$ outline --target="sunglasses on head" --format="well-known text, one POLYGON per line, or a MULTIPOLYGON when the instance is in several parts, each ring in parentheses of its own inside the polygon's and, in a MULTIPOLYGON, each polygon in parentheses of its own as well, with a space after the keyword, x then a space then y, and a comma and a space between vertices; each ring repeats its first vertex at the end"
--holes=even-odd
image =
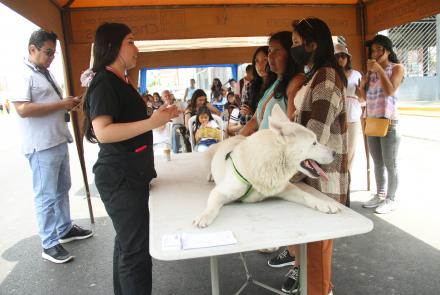
POLYGON ((313 26, 311 25, 307 19, 308 18, 305 18, 301 19, 301 20, 297 22, 297 26, 298 25, 303 22, 305 22, 309 27, 309 28, 313 30, 313 26))

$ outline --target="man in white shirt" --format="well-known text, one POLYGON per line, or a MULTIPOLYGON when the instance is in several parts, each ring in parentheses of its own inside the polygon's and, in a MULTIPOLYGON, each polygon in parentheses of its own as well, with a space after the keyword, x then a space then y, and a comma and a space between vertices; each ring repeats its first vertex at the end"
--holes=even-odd
POLYGON ((55 56, 56 44, 57 37, 55 33, 49 33, 41 29, 32 33, 28 44, 29 57, 24 61, 23 76, 17 91, 17 95, 12 100, 19 116, 18 120, 22 142, 22 150, 29 162, 32 172, 36 211, 39 235, 41 239, 43 248, 42 257, 56 263, 64 263, 74 258, 69 252, 63 248, 61 244, 76 240, 92 237, 93 232, 73 224, 70 215, 69 192, 71 185, 69 157, 67 144, 73 141, 66 123, 70 120, 68 111, 77 105, 81 101, 76 97, 62 97, 61 90, 52 75, 48 70, 55 56))

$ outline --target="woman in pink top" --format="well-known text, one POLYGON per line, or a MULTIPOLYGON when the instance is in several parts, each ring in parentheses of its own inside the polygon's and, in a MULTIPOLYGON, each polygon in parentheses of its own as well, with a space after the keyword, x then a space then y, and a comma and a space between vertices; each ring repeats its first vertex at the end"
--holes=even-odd
POLYGON ((380 214, 387 213, 395 210, 395 194, 398 184, 397 161, 397 156, 400 140, 400 136, 397 130, 397 108, 396 104, 397 100, 396 93, 403 79, 404 73, 404 68, 399 62, 396 55, 393 50, 392 42, 388 37, 381 35, 376 35, 373 39, 367 42, 369 58, 367 62, 367 66, 368 74, 361 80, 360 87, 360 93, 362 97, 366 98, 366 113, 367 117, 388 118, 391 122, 385 137, 380 137, 368 136, 368 143, 370 151, 374 164, 377 192, 372 199, 362 205, 366 208, 376 208, 375 212, 380 214), (387 172, 387 189, 385 189, 385 169, 387 172))

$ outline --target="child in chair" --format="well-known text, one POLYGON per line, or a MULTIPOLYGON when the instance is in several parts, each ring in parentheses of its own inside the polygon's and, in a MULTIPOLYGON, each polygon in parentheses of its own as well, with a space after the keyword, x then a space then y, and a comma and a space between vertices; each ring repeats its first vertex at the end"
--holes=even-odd
POLYGON ((206 107, 201 107, 197 113, 195 131, 195 137, 196 149, 198 152, 202 152, 208 149, 209 146, 213 144, 218 142, 221 138, 221 131, 218 125, 213 118, 210 110, 206 107))

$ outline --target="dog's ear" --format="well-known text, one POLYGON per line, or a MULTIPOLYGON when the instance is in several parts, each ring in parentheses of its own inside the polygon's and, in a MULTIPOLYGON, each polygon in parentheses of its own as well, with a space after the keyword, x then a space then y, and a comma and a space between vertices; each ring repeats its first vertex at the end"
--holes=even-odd
POLYGON ((283 127, 290 122, 287 116, 278 104, 275 104, 272 110, 271 114, 268 119, 269 124, 269 128, 278 134, 281 134, 282 130, 283 127))
POLYGON ((276 119, 272 117, 270 117, 268 118, 269 124, 269 129, 273 131, 279 135, 282 131, 283 125, 282 121, 276 119))
POLYGON ((276 118, 278 120, 286 122, 290 122, 286 114, 281 108, 278 104, 275 104, 272 110, 270 117, 276 118))

